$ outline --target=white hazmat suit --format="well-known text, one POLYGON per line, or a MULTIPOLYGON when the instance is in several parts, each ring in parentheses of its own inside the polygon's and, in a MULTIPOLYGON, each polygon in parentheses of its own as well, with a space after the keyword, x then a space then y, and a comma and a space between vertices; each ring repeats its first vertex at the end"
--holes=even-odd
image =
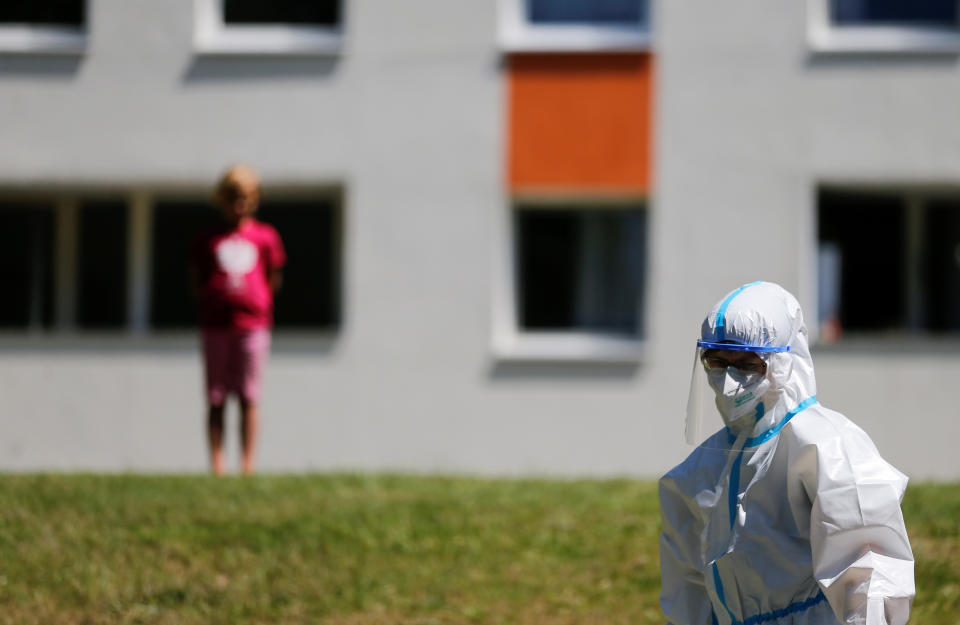
POLYGON ((900 506, 908 478, 884 460, 866 433, 844 416, 821 406, 817 401, 814 373, 800 307, 795 298, 776 284, 756 282, 737 289, 718 303, 704 320, 698 348, 752 351, 763 358, 767 369, 758 377, 729 369, 710 379, 723 420, 726 426, 700 443, 687 459, 659 480, 663 530, 660 539, 663 612, 671 625, 836 625, 902 625, 907 622, 914 593, 913 558, 900 506))

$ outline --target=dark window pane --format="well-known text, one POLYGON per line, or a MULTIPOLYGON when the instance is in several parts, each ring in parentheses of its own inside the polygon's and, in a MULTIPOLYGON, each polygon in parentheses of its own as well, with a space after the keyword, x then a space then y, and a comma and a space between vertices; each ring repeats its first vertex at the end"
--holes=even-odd
POLYGON ((545 211, 518 211, 517 219, 518 237, 518 297, 520 325, 524 328, 568 328, 574 325, 574 305, 575 297, 574 278, 576 274, 577 215, 571 212, 545 211))
POLYGON ((641 207, 621 210, 603 209, 519 209, 516 214, 517 230, 517 276, 519 325, 525 330, 579 330, 638 335, 642 332, 641 316, 646 237, 646 215, 641 207))
POLYGON ((0 327, 48 327, 52 326, 53 308, 52 304, 54 229, 53 211, 51 206, 14 203, 2 203, 0 207, 0 232, 9 233, 0 249, 0 281, 3 285, 4 306, 0 306, 0 327))
POLYGON ((337 26, 340 22, 340 0, 223 0, 223 19, 226 24, 268 24, 275 23, 296 24, 312 26, 337 26))
POLYGON ((933 331, 960 331, 960 200, 931 202, 926 215, 926 229, 923 246, 925 306, 929 329, 933 331))
POLYGON ((531 23, 556 24, 586 23, 629 24, 637 24, 646 22, 646 0, 527 0, 527 18, 531 23))
POLYGON ((840 311, 840 323, 843 330, 870 331, 903 327, 905 320, 905 209, 902 199, 891 195, 835 191, 821 191, 819 198, 819 238, 821 245, 829 244, 836 250, 839 269, 840 311))
POLYGON ((81 206, 79 222, 78 247, 77 323, 80 327, 93 328, 118 328, 126 325, 126 288, 127 206, 123 201, 109 202, 88 202, 81 206))
POLYGON ((265 200, 258 213, 258 218, 274 226, 280 235, 287 253, 288 262, 284 272, 283 285, 275 300, 275 323, 277 327, 293 327, 332 328, 340 323, 340 221, 337 202, 331 198, 310 200, 282 201, 265 200))
POLYGON ((831 16, 834 23, 844 25, 895 24, 940 25, 954 27, 958 26, 957 0, 831 0, 831 16))
POLYGON ((215 208, 208 203, 183 201, 165 201, 155 204, 153 230, 152 253, 151 324, 157 328, 171 328, 195 326, 197 318, 197 306, 190 290, 189 277, 189 253, 194 240, 203 230, 219 223, 220 217, 215 208))
POLYGON ((36 24, 56 26, 66 26, 83 27, 85 20, 85 0, 1 0, 0 5, 0 23, 17 23, 36 24))

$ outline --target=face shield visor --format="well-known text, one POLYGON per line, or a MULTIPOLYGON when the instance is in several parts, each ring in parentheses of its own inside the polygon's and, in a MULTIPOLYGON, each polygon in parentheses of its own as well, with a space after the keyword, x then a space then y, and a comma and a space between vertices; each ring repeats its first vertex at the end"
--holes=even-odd
POLYGON ((693 365, 686 410, 685 439, 688 444, 698 446, 710 439, 718 448, 729 448, 730 434, 735 436, 742 431, 751 430, 763 416, 766 408, 762 402, 771 386, 769 361, 773 354, 790 351, 790 345, 776 346, 747 345, 730 341, 714 342, 698 340, 693 365), (726 425, 727 432, 712 436, 726 425))

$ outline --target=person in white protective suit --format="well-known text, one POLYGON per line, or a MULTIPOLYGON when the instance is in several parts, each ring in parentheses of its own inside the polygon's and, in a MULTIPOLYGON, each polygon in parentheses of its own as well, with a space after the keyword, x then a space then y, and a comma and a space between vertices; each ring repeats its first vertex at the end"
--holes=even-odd
MULTIPOLYGON (((835 625, 901 625, 907 622, 914 594, 913 557, 900 507, 908 478, 883 459, 866 433, 844 416, 818 404, 814 372, 800 306, 793 296, 775 283, 756 282, 738 288, 719 301, 703 321, 688 404, 686 435, 697 447, 687 459, 664 476, 659 485, 663 529, 660 539, 662 590, 660 603, 670 625, 835 625), (712 435, 701 436, 707 414, 718 409, 724 426, 712 435), (715 402, 703 401, 712 388, 715 402)), ((719 427, 715 412, 709 419, 719 427)))

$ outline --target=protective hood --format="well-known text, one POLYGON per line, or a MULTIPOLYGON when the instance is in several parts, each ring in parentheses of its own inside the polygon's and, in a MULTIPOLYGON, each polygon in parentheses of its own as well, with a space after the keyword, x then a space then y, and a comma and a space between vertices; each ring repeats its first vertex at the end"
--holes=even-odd
POLYGON ((800 306, 795 297, 777 284, 759 281, 744 285, 729 293, 712 308, 703 321, 696 351, 687 410, 685 436, 688 443, 698 445, 725 424, 729 436, 714 436, 709 439, 719 446, 729 445, 728 437, 759 436, 780 422, 790 412, 816 395, 816 385, 807 332, 800 306), (731 368, 724 373, 711 370, 712 385, 701 361, 705 352, 711 349, 755 352, 766 364, 766 371, 761 380, 752 379, 731 368))

